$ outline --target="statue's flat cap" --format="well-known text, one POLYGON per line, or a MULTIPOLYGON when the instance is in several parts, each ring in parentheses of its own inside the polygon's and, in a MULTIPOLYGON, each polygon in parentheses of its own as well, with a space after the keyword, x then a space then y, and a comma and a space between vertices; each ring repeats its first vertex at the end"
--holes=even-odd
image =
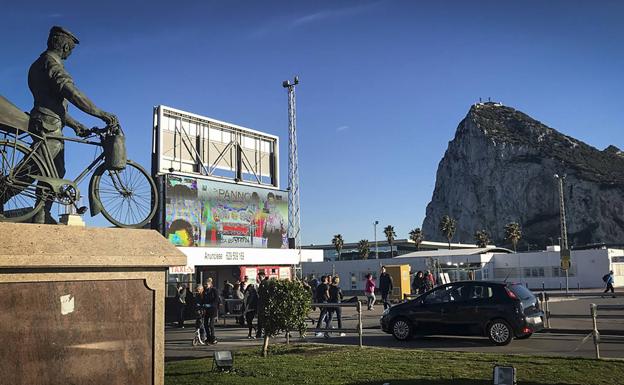
POLYGON ((60 26, 53 26, 50 30, 50 36, 57 35, 57 34, 61 35, 65 35, 71 38, 75 44, 79 44, 79 41, 75 35, 68 30, 60 26))

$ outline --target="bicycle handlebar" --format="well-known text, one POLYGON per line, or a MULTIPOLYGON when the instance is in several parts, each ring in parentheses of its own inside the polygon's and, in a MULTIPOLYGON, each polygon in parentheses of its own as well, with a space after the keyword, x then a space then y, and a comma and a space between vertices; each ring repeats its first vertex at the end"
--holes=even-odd
POLYGON ((120 134, 118 133, 123 132, 119 124, 117 123, 112 125, 108 125, 103 128, 95 127, 91 128, 89 131, 91 135, 95 135, 102 136, 120 134))

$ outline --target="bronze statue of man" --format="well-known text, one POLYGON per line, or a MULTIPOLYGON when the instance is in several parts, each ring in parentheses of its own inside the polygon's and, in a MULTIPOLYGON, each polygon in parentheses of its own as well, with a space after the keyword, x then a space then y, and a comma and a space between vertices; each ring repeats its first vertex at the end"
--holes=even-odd
MULTIPOLYGON (((79 41, 71 32, 61 26, 53 26, 50 30, 47 44, 47 48, 31 66, 28 75, 28 85, 34 99, 34 105, 30 113, 29 131, 38 135, 44 134, 62 136, 62 130, 65 125, 73 128, 77 136, 85 136, 89 134, 89 130, 83 125, 71 117, 67 112, 67 101, 88 114, 101 119, 107 124, 112 124, 117 121, 117 117, 100 109, 76 87, 71 76, 65 69, 63 62, 68 58, 79 41)), ((56 139, 47 139, 48 148, 60 178, 65 175, 64 147, 64 141, 56 139)), ((55 223, 50 214, 52 202, 46 202, 44 209, 39 211, 33 218, 33 223, 55 223)), ((33 136, 35 144, 39 139, 33 136)))

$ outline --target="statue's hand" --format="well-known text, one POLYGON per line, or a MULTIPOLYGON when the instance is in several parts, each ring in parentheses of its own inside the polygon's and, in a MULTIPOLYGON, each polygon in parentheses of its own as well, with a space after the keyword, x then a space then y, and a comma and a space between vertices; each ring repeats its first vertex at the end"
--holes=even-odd
POLYGON ((88 136, 92 133, 91 132, 88 128, 81 124, 79 124, 77 128, 74 129, 76 135, 83 138, 88 136))
POLYGON ((116 115, 110 113, 104 112, 102 113, 101 119, 109 126, 113 126, 117 124, 118 123, 118 119, 116 115))

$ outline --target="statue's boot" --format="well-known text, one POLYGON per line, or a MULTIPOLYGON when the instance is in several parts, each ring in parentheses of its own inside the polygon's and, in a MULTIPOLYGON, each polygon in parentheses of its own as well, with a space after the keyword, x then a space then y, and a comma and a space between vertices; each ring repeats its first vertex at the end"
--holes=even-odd
POLYGON ((43 224, 58 224, 58 222, 52 217, 50 212, 51 210, 52 202, 49 201, 45 203, 44 207, 35 214, 32 218, 32 223, 43 224))

